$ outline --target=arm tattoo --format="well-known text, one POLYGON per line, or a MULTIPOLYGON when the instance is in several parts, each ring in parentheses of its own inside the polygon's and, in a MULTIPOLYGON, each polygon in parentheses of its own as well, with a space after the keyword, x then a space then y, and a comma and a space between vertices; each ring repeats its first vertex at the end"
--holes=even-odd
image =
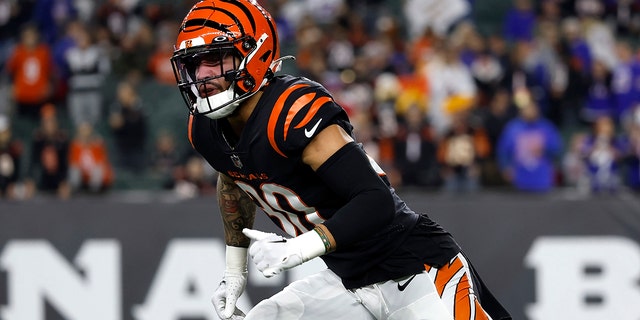
POLYGON ((225 240, 227 245, 243 247, 248 247, 250 243, 250 239, 245 236, 242 232, 242 228, 252 228, 254 222, 256 211, 256 206, 248 195, 242 190, 228 177, 220 172, 217 183, 217 197, 225 233, 225 240))

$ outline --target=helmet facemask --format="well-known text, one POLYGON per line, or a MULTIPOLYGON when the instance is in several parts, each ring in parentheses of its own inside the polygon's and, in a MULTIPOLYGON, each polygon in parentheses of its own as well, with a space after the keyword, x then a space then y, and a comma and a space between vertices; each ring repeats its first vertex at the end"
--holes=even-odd
POLYGON ((194 5, 181 25, 173 56, 171 60, 179 89, 189 109, 192 114, 203 114, 212 119, 222 118, 232 114, 239 104, 259 91, 274 75, 279 70, 281 63, 279 56, 276 27, 269 14, 265 11, 253 0, 202 0, 194 5), (212 64, 208 67, 220 67, 213 78, 198 79, 196 72, 202 60, 212 64), (222 83, 221 77, 230 85, 227 89, 214 87, 222 83), (235 57, 232 64, 228 62, 229 57, 235 57), (216 88, 215 93, 211 88, 216 88))
POLYGON ((240 58, 232 45, 227 46, 204 46, 190 50, 185 50, 184 53, 175 54, 171 60, 180 91, 191 113, 198 114, 204 114, 212 118, 220 118, 230 115, 235 109, 239 103, 242 93, 237 91, 235 87, 235 82, 238 72, 240 58), (225 81, 231 83, 227 89, 220 88, 221 92, 205 97, 201 97, 200 90, 206 93, 206 86, 215 86, 219 81, 215 81, 215 85, 211 81, 223 77, 225 81), (220 68, 216 76, 198 79, 197 74, 197 70, 201 63, 205 63, 220 68), (225 59, 232 58, 233 64, 233 68, 225 70, 225 59))

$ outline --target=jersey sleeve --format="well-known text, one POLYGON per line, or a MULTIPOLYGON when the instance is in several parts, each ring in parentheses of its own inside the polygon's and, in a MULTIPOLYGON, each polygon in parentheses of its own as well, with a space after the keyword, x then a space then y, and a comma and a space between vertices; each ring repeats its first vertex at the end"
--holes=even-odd
POLYGON ((268 121, 267 134, 271 146, 276 152, 284 157, 300 154, 313 138, 325 128, 333 124, 338 124, 351 134, 352 129, 345 111, 341 106, 337 104, 325 88, 318 84, 310 81, 299 81, 289 86, 278 95, 268 121))

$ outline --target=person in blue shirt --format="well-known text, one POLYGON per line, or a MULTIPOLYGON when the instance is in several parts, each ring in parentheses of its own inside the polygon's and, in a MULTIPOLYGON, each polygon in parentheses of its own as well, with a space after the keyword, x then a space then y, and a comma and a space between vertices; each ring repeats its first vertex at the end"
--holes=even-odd
POLYGON ((497 155, 498 163, 506 179, 518 190, 534 192, 543 192, 551 190, 555 185, 555 161, 562 151, 562 140, 557 128, 548 120, 540 116, 540 111, 534 100, 525 98, 518 102, 519 116, 508 122, 499 139, 497 147, 497 155))
POLYGON ((514 0, 513 5, 506 14, 503 23, 503 35, 507 41, 512 42, 524 41, 528 42, 533 40, 536 18, 534 9, 531 0, 514 0))
POLYGON ((616 46, 618 58, 618 63, 612 72, 612 81, 611 85, 615 107, 615 120, 618 123, 626 116, 637 102, 640 95, 640 89, 637 84, 640 78, 640 63, 634 56, 633 50, 630 44, 624 41, 619 41, 616 46))

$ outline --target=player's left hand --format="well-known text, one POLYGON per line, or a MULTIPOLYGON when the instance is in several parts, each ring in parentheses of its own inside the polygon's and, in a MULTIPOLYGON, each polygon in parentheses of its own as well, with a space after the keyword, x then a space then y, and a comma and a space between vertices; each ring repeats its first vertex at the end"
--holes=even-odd
POLYGON ((301 250, 292 239, 288 239, 273 233, 266 233, 261 231, 245 228, 243 231, 244 235, 255 241, 249 248, 249 254, 256 265, 257 269, 266 277, 271 277, 280 273, 284 270, 292 268, 304 262, 301 250))
POLYGON ((236 305, 236 302, 243 292, 246 284, 247 275, 246 272, 237 274, 232 272, 225 272, 223 278, 215 292, 211 300, 220 319, 229 320, 243 319, 245 315, 236 305))

